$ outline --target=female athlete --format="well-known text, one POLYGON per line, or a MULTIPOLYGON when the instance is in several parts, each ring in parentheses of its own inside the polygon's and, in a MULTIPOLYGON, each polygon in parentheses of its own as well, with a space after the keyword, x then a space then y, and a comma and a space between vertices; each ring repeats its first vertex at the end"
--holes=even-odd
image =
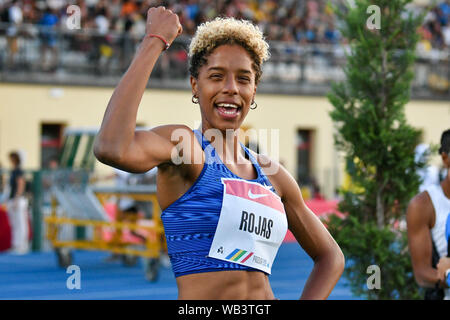
POLYGON ((277 251, 289 228, 304 249, 314 261, 314 267, 300 297, 304 299, 326 299, 342 274, 344 267, 344 258, 340 248, 317 217, 306 207, 297 183, 285 168, 267 157, 252 152, 239 142, 239 129, 249 111, 256 107, 255 96, 263 62, 269 58, 268 46, 258 28, 249 22, 230 18, 219 18, 201 25, 192 39, 189 52, 192 94, 192 102, 198 103, 201 113, 201 126, 194 131, 186 125, 174 124, 159 126, 147 131, 135 131, 138 108, 152 70, 159 56, 182 31, 178 16, 163 7, 149 9, 147 16, 146 34, 131 64, 112 95, 94 146, 94 153, 101 162, 129 172, 145 172, 158 166, 157 195, 161 209, 169 253, 178 288, 178 299, 275 299, 268 279, 277 251))

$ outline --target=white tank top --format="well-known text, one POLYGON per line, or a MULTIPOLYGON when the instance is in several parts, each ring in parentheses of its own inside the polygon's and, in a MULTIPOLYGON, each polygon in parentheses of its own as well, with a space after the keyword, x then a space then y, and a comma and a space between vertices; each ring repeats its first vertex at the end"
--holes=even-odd
MULTIPOLYGON (((440 185, 429 185, 426 189, 430 197, 435 210, 435 222, 434 226, 431 230, 431 234, 438 253, 439 253, 439 257, 443 257, 447 256, 448 250, 448 241, 445 235, 446 229, 447 219, 450 219, 450 199, 446 197, 440 185)), ((450 289, 445 289, 445 298, 446 300, 450 299, 450 289)))

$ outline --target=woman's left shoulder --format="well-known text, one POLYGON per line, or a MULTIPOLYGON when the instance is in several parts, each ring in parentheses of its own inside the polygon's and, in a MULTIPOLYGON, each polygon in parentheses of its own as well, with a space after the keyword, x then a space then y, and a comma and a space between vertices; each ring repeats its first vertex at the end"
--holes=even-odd
POLYGON ((287 170, 280 162, 269 157, 268 155, 255 153, 254 151, 250 150, 250 151, 257 161, 261 168, 263 172, 269 180, 277 192, 278 195, 283 199, 287 195, 287 191, 291 190, 293 186, 298 187, 297 183, 290 173, 287 170))

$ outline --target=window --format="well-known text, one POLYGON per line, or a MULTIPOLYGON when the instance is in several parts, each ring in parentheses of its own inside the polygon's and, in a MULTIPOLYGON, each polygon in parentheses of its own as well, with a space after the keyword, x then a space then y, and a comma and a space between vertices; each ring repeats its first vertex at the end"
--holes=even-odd
POLYGON ((41 168, 47 168, 49 163, 53 159, 59 159, 62 142, 64 124, 47 124, 43 123, 41 126, 41 168))
POLYGON ((298 130, 297 135, 297 182, 304 186, 311 184, 311 155, 312 149, 311 142, 312 130, 298 130))

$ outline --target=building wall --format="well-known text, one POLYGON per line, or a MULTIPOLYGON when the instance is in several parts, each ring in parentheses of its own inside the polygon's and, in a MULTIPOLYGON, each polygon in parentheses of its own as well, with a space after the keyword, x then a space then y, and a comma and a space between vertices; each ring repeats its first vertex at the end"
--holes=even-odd
MULTIPOLYGON (((86 128, 99 128, 105 110, 114 88, 63 87, 31 85, 1 84, 0 89, 0 162, 5 168, 9 166, 7 155, 9 151, 18 149, 24 151, 26 155, 24 167, 30 169, 37 169, 40 164, 41 123, 62 123, 69 127, 86 128)), ((295 178, 296 176, 296 149, 297 129, 313 130, 313 146, 311 160, 312 171, 327 196, 331 196, 334 189, 343 179, 343 164, 333 145, 333 126, 328 114, 332 107, 325 97, 316 97, 257 94, 256 99, 258 108, 249 112, 244 124, 257 130, 260 129, 279 130, 279 158, 295 178)), ((170 90, 150 90, 145 91, 138 114, 138 123, 148 126, 176 123, 185 124, 192 128, 198 127, 200 118, 199 106, 191 103, 191 92, 170 90)), ((423 143, 438 143, 442 131, 450 127, 450 101, 411 101, 406 108, 407 121, 412 125, 423 130, 423 143)), ((96 168, 101 172, 109 172, 110 168, 99 163, 96 168)), ((276 157, 274 151, 262 149, 270 155, 276 157)), ((434 162, 439 164, 439 160, 435 157, 434 162)))

